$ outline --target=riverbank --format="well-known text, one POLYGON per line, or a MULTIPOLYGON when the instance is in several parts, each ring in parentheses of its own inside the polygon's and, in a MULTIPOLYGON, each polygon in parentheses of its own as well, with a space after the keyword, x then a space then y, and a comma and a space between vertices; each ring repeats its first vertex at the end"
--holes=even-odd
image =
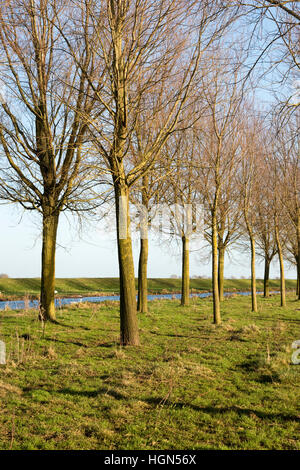
MULTIPOLYGON (((57 298, 66 297, 96 296, 119 295, 119 278, 56 278, 56 284, 57 298)), ((5 279, 0 279, 0 300, 4 301, 9 300, 23 300, 25 296, 29 300, 38 299, 40 288, 40 278, 7 278, 5 279)), ((173 294, 180 293, 181 283, 181 279, 159 278, 150 278, 148 281, 149 294, 173 294)), ((225 279, 224 285, 225 291, 229 292, 240 291, 250 291, 251 285, 249 279, 225 279)), ((211 291, 211 279, 191 279, 190 283, 191 293, 202 293, 211 291)), ((270 290, 280 290, 280 281, 272 279, 270 281, 270 290)), ((286 284, 287 290, 296 290, 296 280, 287 279, 286 284)), ((263 279, 257 279, 257 291, 263 290, 263 279)))

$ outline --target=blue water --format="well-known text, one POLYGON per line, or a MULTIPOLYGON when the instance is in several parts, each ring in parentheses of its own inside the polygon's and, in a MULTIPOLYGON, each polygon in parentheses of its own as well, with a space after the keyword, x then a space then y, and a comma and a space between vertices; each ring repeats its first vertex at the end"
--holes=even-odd
MULTIPOLYGON (((69 298, 65 298, 55 299, 55 305, 58 307, 74 303, 89 302, 97 303, 107 301, 120 301, 120 295, 114 295, 112 296, 97 296, 91 297, 69 298)), ((25 308, 25 302, 21 300, 14 301, 0 301, 0 310, 7 308, 12 310, 23 309, 25 308)), ((180 299, 182 294, 154 294, 152 295, 148 295, 148 300, 163 299, 180 299)), ((195 293, 191 294, 191 297, 195 297, 204 298, 208 297, 212 295, 212 293, 206 292, 204 293, 195 293)), ((33 300, 26 303, 28 308, 38 308, 39 304, 39 300, 33 300)), ((234 294, 241 295, 251 295, 251 292, 228 292, 224 293, 225 296, 229 296, 234 294)), ((262 294, 262 292, 257 292, 257 294, 262 294)))

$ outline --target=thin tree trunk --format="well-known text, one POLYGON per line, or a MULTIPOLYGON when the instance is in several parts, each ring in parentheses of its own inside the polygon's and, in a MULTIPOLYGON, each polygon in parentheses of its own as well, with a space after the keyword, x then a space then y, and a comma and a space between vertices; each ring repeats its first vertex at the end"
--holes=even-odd
POLYGON ((265 298, 269 297, 270 293, 269 288, 269 280, 270 266, 270 262, 268 258, 266 257, 265 258, 264 278, 264 296, 265 298))
MULTIPOLYGON (((300 256, 298 256, 297 269, 297 297, 299 301, 300 299, 300 256)), ((300 247, 299 248, 300 250, 300 247)))
POLYGON ((138 311, 142 313, 147 313, 148 309, 147 292, 148 294, 147 283, 147 274, 148 252, 148 239, 141 238, 140 243, 139 265, 138 278, 138 311))
POLYGON ((41 283, 40 306, 40 318, 47 321, 56 321, 55 306, 55 264, 56 242, 58 223, 59 215, 47 215, 43 214, 43 228, 42 251, 42 262, 41 283))
POLYGON ((250 235, 251 253, 251 288, 252 306, 252 310, 253 312, 257 312, 257 303, 256 288, 256 284, 255 263, 255 240, 253 236, 254 235, 250 235))
POLYGON ((132 246, 129 223, 129 204, 128 189, 116 181, 115 182, 116 210, 117 236, 120 285, 120 341, 122 345, 140 345, 138 327, 134 269, 132 246))
POLYGON ((298 216, 297 231, 298 252, 297 259, 297 277, 298 283, 297 281, 298 286, 298 290, 297 295, 299 301, 300 299, 300 216, 298 216))
POLYGON ((217 228, 217 224, 216 213, 212 210, 212 279, 213 301, 213 308, 214 324, 221 324, 220 307, 219 293, 218 286, 218 251, 217 228))
POLYGON ((148 252, 148 197, 147 192, 149 184, 149 179, 147 174, 145 174, 142 179, 143 186, 142 187, 142 205, 140 221, 140 231, 141 235, 140 248, 139 262, 138 275, 138 311, 142 313, 147 313, 148 309, 148 301, 147 297, 148 293, 147 280, 148 252))
POLYGON ((181 306, 185 306, 189 305, 190 288, 190 284, 189 261, 189 239, 184 236, 182 238, 182 275, 181 298, 181 306))
POLYGON ((223 245, 219 246, 218 253, 218 283, 219 297, 220 301, 224 301, 224 265, 225 249, 223 245))
POLYGON ((285 282, 284 265, 282 248, 280 240, 278 231, 278 227, 276 225, 275 230, 275 234, 278 251, 279 260, 280 266, 280 281, 281 301, 281 306, 284 307, 286 306, 286 301, 285 282))

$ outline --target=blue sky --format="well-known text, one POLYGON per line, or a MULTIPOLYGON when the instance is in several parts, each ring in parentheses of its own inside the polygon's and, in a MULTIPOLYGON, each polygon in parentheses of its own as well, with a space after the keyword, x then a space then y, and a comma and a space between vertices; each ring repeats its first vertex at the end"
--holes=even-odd
MULTIPOLYGON (((79 235, 75 223, 68 223, 64 216, 60 219, 56 265, 56 277, 114 277, 118 275, 117 253, 115 235, 113 231, 105 232, 95 223, 88 224, 79 235)), ((13 205, 0 205, 1 235, 1 241, 0 272, 6 273, 11 277, 40 277, 41 244, 40 223, 39 218, 35 215, 22 212, 13 205)), ((149 253, 149 277, 168 277, 175 274, 180 276, 181 264, 180 251, 176 244, 159 246, 157 242, 150 238, 149 253)), ((230 258, 225 259, 225 277, 250 277, 250 265, 249 254, 233 250, 230 258)), ((191 252, 191 275, 203 275, 210 276, 211 268, 207 258, 208 252, 203 249, 203 243, 194 246, 198 250, 191 252)), ((260 109, 267 107, 274 99, 271 88, 275 85, 271 77, 265 77, 256 88, 256 99, 260 109)), ((276 258, 271 267, 271 277, 279 277, 278 262, 276 258)), ((287 278, 296 278, 296 269, 286 265, 286 274, 287 278)), ((257 261, 257 277, 263 277, 263 263, 257 261)), ((138 240, 133 243, 136 268, 138 257, 138 240)), ((261 45, 259 40, 256 46, 256 54, 261 45)), ((248 60, 254 62, 254 56, 248 58, 248 60)), ((271 29, 271 23, 267 28, 271 29)))
MULTIPOLYGON (((117 251, 114 231, 104 231, 103 226, 93 222, 88 223, 79 234, 76 228, 77 224, 63 216, 60 222, 58 240, 56 267, 56 277, 118 277, 117 251)), ((0 273, 6 273, 11 277, 40 277, 41 238, 38 217, 21 211, 15 206, 3 204, 0 208, 1 232, 1 242, 0 273)), ((157 240, 149 239, 149 277, 168 277, 175 274, 180 276, 181 262, 179 247, 174 242, 171 246, 166 243, 159 247, 157 240)), ((230 259, 227 258, 225 265, 225 276, 250 277, 250 265, 249 254, 233 250, 230 259)), ((192 245, 191 262, 191 275, 203 275, 210 276, 210 267, 208 251, 203 248, 203 243, 200 239, 192 245)), ((271 277, 279 276, 278 262, 276 258, 271 268, 271 277)), ((137 274, 138 246, 137 236, 133 243, 136 268, 137 274)), ((296 270, 287 266, 286 275, 290 278, 295 278, 296 270)), ((257 277, 263 277, 263 263, 257 262, 257 277)))

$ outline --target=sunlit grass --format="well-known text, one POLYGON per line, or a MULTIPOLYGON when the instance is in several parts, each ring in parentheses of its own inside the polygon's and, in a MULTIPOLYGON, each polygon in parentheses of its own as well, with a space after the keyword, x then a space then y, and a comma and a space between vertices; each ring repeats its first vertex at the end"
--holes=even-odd
POLYGON ((300 337, 300 303, 289 295, 287 309, 280 309, 278 295, 267 299, 259 298, 259 313, 250 313, 250 299, 237 296, 224 301, 222 308, 223 324, 216 328, 212 323, 212 301, 195 299, 190 307, 180 307, 177 301, 151 301, 149 314, 139 316, 142 347, 136 348, 120 348, 118 304, 112 303, 72 306, 58 311, 59 325, 47 324, 44 332, 37 318, 37 311, 4 311, 0 313, 0 339, 6 341, 8 359, 7 366, 0 366, 0 449, 299 449, 300 414, 299 405, 300 366, 291 364, 291 343, 300 337))
MULTIPOLYGON (((56 289, 59 295, 73 295, 77 294, 81 295, 96 294, 110 294, 119 292, 119 278, 72 278, 69 279, 59 278, 56 281, 56 289)), ((40 279, 36 278, 12 279, 0 279, 0 299, 12 297, 19 298, 25 295, 29 295, 38 296, 40 288, 40 279)), ((157 293, 180 292, 181 286, 181 279, 156 278, 148 279, 149 292, 157 293)), ((249 279, 226 279, 224 285, 226 291, 249 291, 251 287, 249 279)), ((195 291, 211 291, 211 279, 191 279, 191 288, 195 291)), ((270 280, 270 289, 279 290, 280 286, 279 280, 270 280)), ((296 289, 296 281, 288 279, 286 282, 287 289, 296 289)), ((263 291, 263 280, 257 279, 257 289, 263 291)))

